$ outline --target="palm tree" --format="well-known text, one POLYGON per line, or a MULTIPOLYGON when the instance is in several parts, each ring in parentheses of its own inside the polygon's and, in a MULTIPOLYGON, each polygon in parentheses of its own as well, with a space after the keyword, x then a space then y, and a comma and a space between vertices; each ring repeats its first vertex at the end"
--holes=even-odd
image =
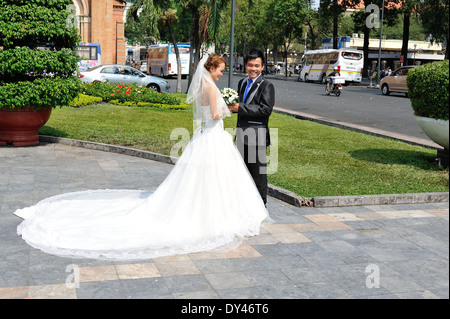
POLYGON ((181 92, 181 62, 180 55, 173 27, 177 22, 178 24, 177 10, 173 9, 174 1, 160 0, 136 0, 128 12, 127 19, 137 20, 138 18, 139 10, 143 10, 146 12, 148 19, 148 27, 155 38, 159 38, 159 32, 158 27, 167 27, 169 31, 172 43, 173 43, 176 55, 177 63, 177 87, 176 92, 181 92))
POLYGON ((202 44, 214 42, 217 40, 219 27, 221 22, 221 14, 225 8, 229 1, 230 0, 185 0, 187 1, 182 1, 184 8, 192 14, 191 40, 190 38, 191 46, 191 61, 190 65, 188 87, 192 78, 193 73, 197 66, 199 59, 200 61, 201 48, 202 44))
MULTIPOLYGON (((129 19, 137 19, 139 9, 145 10, 147 14, 149 27, 153 35, 159 39, 159 33, 158 26, 164 26, 168 28, 175 51, 177 56, 178 68, 181 68, 180 57, 175 34, 173 27, 178 21, 177 12, 174 4, 178 4, 192 14, 192 23, 190 40, 191 44, 191 60, 189 72, 189 85, 194 71, 200 59, 201 47, 204 42, 212 42, 216 39, 220 23, 221 14, 229 0, 136 0, 128 12, 129 19), (195 56, 192 55, 195 50, 195 56)), ((177 93, 181 88, 181 73, 179 69, 177 81, 177 93)))
POLYGON ((173 9, 168 9, 161 14, 159 21, 159 25, 164 26, 168 28, 175 51, 176 55, 177 63, 177 87, 176 91, 177 93, 181 92, 182 67, 181 63, 180 54, 178 47, 176 38, 174 33, 173 26, 174 24, 178 23, 177 10, 173 9))

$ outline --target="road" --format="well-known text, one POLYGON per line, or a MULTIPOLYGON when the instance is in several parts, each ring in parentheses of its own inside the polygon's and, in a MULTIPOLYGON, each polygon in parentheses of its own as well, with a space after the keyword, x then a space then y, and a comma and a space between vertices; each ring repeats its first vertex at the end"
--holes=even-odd
MULTIPOLYGON (((388 96, 381 95, 380 90, 360 85, 350 85, 345 87, 340 97, 326 95, 322 84, 298 82, 291 80, 285 80, 274 78, 267 77, 274 84, 276 92, 276 107, 322 117, 333 121, 344 122, 365 126, 408 136, 430 140, 422 131, 415 120, 409 99, 403 94, 392 93, 388 96)), ((218 84, 219 88, 228 87, 228 75, 226 72, 218 84)), ((232 88, 236 89, 238 82, 243 76, 234 75, 232 88)), ((176 86, 176 79, 169 79, 171 87, 170 92, 175 92, 176 86)), ((182 91, 186 92, 187 80, 182 80, 182 91)))

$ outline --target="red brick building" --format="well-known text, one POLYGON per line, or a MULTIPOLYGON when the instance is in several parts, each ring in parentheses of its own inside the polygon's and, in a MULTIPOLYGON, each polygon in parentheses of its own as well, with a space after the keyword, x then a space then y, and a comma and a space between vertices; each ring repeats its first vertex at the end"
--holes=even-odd
POLYGON ((124 23, 123 14, 126 3, 126 0, 72 0, 75 7, 75 11, 78 18, 78 28, 83 42, 98 43, 101 45, 102 55, 102 64, 125 64, 126 58, 126 42, 124 32, 124 23))

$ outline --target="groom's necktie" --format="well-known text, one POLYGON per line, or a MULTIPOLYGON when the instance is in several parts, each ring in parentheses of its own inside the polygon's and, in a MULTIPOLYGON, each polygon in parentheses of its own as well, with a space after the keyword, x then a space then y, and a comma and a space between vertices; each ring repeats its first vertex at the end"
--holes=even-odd
POLYGON ((252 81, 253 80, 249 79, 247 85, 244 95, 243 102, 245 102, 247 95, 252 84, 252 81))

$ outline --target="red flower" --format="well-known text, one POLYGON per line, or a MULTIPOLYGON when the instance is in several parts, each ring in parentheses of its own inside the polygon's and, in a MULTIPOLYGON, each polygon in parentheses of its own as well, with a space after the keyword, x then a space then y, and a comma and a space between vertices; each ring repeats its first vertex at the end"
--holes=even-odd
POLYGON ((129 95, 131 93, 127 91, 126 94, 127 95, 129 95))
POLYGON ((114 96, 114 93, 112 93, 111 96, 114 96))
POLYGON ((119 88, 119 89, 123 87, 119 84, 118 86, 117 84, 117 88, 119 88))

